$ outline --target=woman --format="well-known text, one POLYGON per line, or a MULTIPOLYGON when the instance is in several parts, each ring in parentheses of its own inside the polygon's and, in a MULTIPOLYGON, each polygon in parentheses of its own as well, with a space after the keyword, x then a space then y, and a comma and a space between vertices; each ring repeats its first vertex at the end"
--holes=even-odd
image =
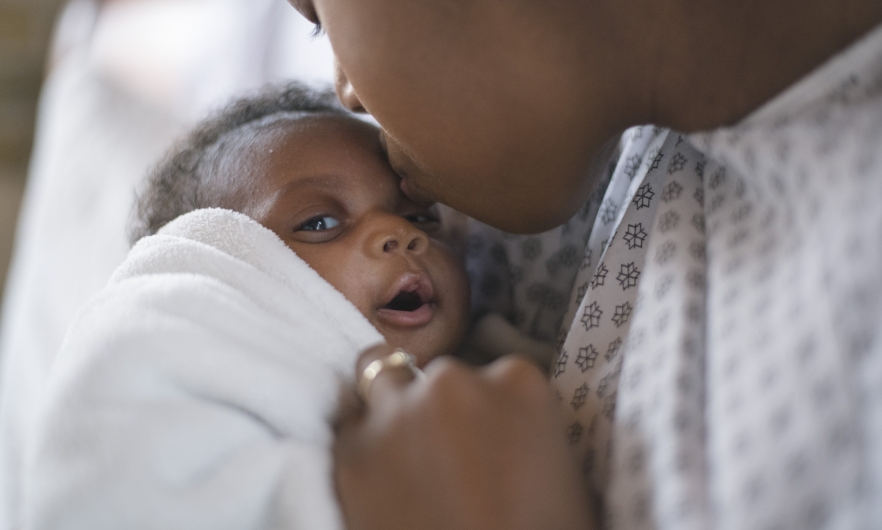
MULTIPOLYGON (((596 183, 584 175, 603 144, 629 126, 654 122, 679 131, 712 131, 687 138, 671 134, 648 159, 649 174, 692 170, 701 188, 696 226, 710 228, 693 252, 697 263, 708 249, 710 260, 682 280, 702 284, 671 333, 680 341, 657 359, 671 371, 647 369, 635 334, 644 328, 632 323, 627 356, 612 375, 634 383, 612 399, 609 440, 615 447, 611 482, 602 481, 610 525, 621 527, 880 527, 882 515, 870 500, 882 494, 880 462, 882 407, 872 391, 882 381, 878 325, 882 296, 877 270, 881 252, 861 233, 879 233, 879 218, 865 198, 879 192, 878 118, 879 31, 853 44, 882 21, 882 4, 869 0, 828 3, 791 0, 716 2, 578 0, 571 2, 476 0, 425 3, 408 0, 290 0, 297 10, 327 31, 338 59, 338 95, 349 109, 371 112, 383 127, 386 149, 408 195, 420 201, 439 200, 494 226, 513 232, 538 232, 566 221, 584 203, 596 183), (811 71, 817 72, 762 110, 744 119, 811 71), (646 394, 647 374, 660 393, 646 394), (846 53, 821 69, 822 63, 844 49, 846 53)), ((404 370, 383 370, 374 382, 366 412, 345 422, 340 432, 337 457, 339 490, 351 528, 584 528, 593 525, 561 427, 553 392, 538 371, 516 359, 504 359, 481 371, 449 363, 429 365, 426 380, 412 381, 404 370)), ((666 313, 652 311, 650 277, 675 279, 678 269, 662 274, 664 247, 657 248, 636 290, 647 295, 632 318, 655 330, 666 313)), ((681 210, 668 217, 662 205, 652 223, 649 246, 661 244, 661 233, 686 229, 681 210)), ((612 237, 640 235, 626 220, 612 237)), ((558 366, 574 372, 566 342, 558 366)), ((386 353, 367 351, 356 372, 386 353)), ((586 305, 582 320, 589 333, 594 320, 586 305)))

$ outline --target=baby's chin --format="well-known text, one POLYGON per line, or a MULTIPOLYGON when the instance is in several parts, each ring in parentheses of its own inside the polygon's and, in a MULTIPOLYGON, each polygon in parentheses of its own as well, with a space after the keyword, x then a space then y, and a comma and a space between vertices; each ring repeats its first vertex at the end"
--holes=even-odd
MULTIPOLYGON (((399 320, 387 318, 380 314, 375 314, 372 320, 377 329, 391 346, 401 348, 415 356, 420 367, 424 366, 435 358, 445 355, 454 355, 463 342, 467 322, 460 322, 458 317, 452 318, 449 308, 439 304, 432 304, 433 308, 432 314, 425 322, 415 318, 420 323, 408 323, 405 318, 399 320)), ((467 309, 463 315, 468 314, 467 309)))
POLYGON ((451 340, 439 340, 435 337, 426 337, 427 333, 419 333, 426 330, 417 330, 409 332, 404 332, 397 330, 393 333, 382 333, 391 346, 401 348, 415 356, 417 360, 417 365, 421 368, 437 357, 454 354, 459 344, 450 344, 451 340))

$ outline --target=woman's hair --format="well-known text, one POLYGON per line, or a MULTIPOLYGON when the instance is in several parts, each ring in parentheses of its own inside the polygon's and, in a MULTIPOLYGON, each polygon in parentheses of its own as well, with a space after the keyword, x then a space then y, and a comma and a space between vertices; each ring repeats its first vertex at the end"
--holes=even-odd
POLYGON ((346 115, 347 111, 340 106, 333 92, 326 90, 313 90, 298 83, 266 87, 254 95, 232 101, 209 118, 198 124, 195 129, 173 147, 161 162, 150 171, 136 200, 128 237, 132 243, 146 236, 154 234, 163 226, 181 215, 200 208, 219 207, 219 194, 210 190, 218 175, 229 170, 231 164, 225 160, 226 155, 244 141, 253 140, 259 130, 284 118, 296 119, 309 115, 346 115))

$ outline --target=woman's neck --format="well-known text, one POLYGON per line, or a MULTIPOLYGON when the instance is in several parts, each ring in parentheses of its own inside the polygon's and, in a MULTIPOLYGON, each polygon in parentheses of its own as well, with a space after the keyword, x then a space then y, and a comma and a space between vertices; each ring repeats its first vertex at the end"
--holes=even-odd
POLYGON ((882 3, 877 0, 841 0, 834 2, 799 0, 745 0, 738 2, 695 2, 687 0, 672 0, 664 21, 655 20, 652 24, 664 24, 655 46, 646 50, 646 65, 650 65, 655 75, 644 96, 648 121, 688 132, 715 128, 737 122, 815 69, 837 53, 845 49, 882 22, 882 3))

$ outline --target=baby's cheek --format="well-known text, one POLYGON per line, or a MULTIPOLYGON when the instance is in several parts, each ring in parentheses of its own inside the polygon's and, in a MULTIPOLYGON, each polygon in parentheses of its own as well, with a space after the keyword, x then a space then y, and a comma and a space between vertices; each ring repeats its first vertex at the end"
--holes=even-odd
POLYGON ((366 318, 371 319, 372 303, 371 291, 367 288, 372 284, 370 267, 349 253, 343 255, 333 252, 318 253, 305 261, 324 279, 349 300, 366 318))
POLYGON ((445 270, 445 284, 442 288, 448 300, 446 301, 452 308, 454 324, 458 331, 464 332, 467 326, 470 313, 470 287, 465 269, 461 259, 451 251, 442 248, 437 263, 442 263, 445 270))

